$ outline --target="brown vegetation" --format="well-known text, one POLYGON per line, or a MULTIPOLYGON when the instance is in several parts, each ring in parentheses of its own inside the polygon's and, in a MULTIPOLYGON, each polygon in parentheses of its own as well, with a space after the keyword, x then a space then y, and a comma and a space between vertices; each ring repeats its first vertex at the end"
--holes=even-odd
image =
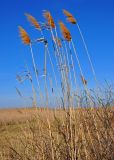
MULTIPOLYGON (((113 125, 114 113, 111 107, 114 103, 113 87, 109 85, 107 90, 102 93, 101 88, 97 86, 97 94, 93 89, 89 89, 88 82, 85 78, 85 75, 75 45, 71 36, 70 32, 62 21, 58 21, 63 38, 58 37, 58 32, 54 20, 49 11, 44 11, 44 16, 48 22, 40 23, 41 27, 33 16, 27 14, 28 19, 36 29, 40 29, 42 38, 31 41, 26 31, 21 27, 19 28, 22 41, 26 44, 30 44, 30 49, 34 70, 34 75, 31 75, 28 68, 24 75, 20 75, 24 78, 23 82, 29 79, 33 94, 32 100, 35 107, 35 109, 29 109, 15 110, 14 113, 10 110, 8 114, 10 114, 10 118, 5 117, 1 119, 1 136, 0 140, 2 145, 0 154, 2 159, 13 160, 49 160, 113 160, 114 156, 113 149, 114 143, 113 139, 114 133, 113 125), (39 75, 34 55, 32 47, 34 43, 39 43, 44 41, 44 66, 43 75, 39 75), (77 87, 78 84, 76 79, 81 75, 82 86, 77 87), (40 77, 44 77, 44 86, 43 91, 39 80, 40 77), (52 103, 60 108, 50 109, 50 99, 52 99, 52 103), (37 91, 32 78, 35 74, 37 85, 37 91), (37 100, 41 106, 45 106, 46 109, 42 110, 37 108, 38 105, 37 100), (44 31, 50 31, 51 37, 49 40, 44 31), (50 60, 50 66, 53 72, 49 71, 48 66, 50 60), (80 74, 77 74, 77 69, 79 69, 80 74), (56 87, 52 84, 56 81, 56 87), (52 48, 49 47, 52 42, 52 48), (58 68, 58 74, 55 73, 58 68), (73 82, 73 77, 75 81, 75 85, 73 82), (77 63, 76 66, 75 59, 77 63), (49 84, 49 79, 51 83, 49 84), (13 113, 11 117, 11 112, 13 113)), ((77 26, 91 67, 96 85, 97 83, 96 74, 82 33, 78 24, 72 14, 65 10, 64 11, 68 21, 77 26)))
POLYGON ((113 152, 113 148, 114 140, 113 142, 114 130, 112 129, 114 126, 114 117, 113 108, 102 108, 100 109, 93 109, 95 110, 87 109, 80 109, 74 110, 72 109, 64 111, 64 110, 39 109, 39 110, 34 109, 30 109, 24 110, 26 109, 2 110, 0 111, 1 117, 2 117, 0 121, 4 121, 5 125, 0 125, 0 155, 1 160, 16 160, 20 159, 25 160, 35 160, 39 159, 48 160, 67 160, 65 159, 72 160, 113 160, 114 156, 113 152), (96 118, 97 129, 94 123, 94 119, 92 117, 93 113, 96 118), (9 115, 9 112, 11 116, 9 120, 3 115, 9 115), (96 132, 99 134, 100 142, 98 138, 96 132))

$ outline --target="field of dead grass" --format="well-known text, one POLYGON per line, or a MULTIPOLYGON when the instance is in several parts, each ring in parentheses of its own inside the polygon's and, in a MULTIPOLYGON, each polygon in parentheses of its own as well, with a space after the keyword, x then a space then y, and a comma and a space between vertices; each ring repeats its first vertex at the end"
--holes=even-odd
POLYGON ((64 160, 68 159, 69 160, 73 160, 77 159, 82 160, 102 160, 100 159, 109 160, 113 160, 114 156, 113 148, 114 144, 113 138, 114 134, 114 108, 98 109, 93 110, 89 109, 82 109, 65 111, 61 110, 35 109, 22 109, 1 109, 0 112, 0 160, 16 160, 20 159, 25 160, 49 159, 58 160, 56 159, 64 160), (92 118, 94 114, 94 119, 92 118))

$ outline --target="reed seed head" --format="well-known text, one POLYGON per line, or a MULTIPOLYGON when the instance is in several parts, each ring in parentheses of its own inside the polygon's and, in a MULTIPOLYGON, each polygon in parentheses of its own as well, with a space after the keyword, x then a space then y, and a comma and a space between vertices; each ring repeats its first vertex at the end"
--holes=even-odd
POLYGON ((25 15, 30 23, 37 29, 40 30, 41 28, 38 22, 35 18, 36 17, 34 17, 31 15, 26 13, 25 15))
POLYGON ((52 26, 50 27, 55 28, 55 24, 53 19, 49 11, 44 11, 44 13, 43 14, 47 21, 49 26, 52 26))
POLYGON ((66 27, 62 21, 59 21, 60 28, 63 36, 65 40, 70 41, 71 41, 71 35, 69 31, 66 27))
POLYGON ((27 32, 20 26, 19 27, 20 38, 21 37, 23 43, 27 45, 29 45, 31 41, 27 32))
POLYGON ((67 21, 73 24, 76 24, 77 23, 76 20, 71 13, 66 10, 63 10, 64 15, 67 17, 67 21))

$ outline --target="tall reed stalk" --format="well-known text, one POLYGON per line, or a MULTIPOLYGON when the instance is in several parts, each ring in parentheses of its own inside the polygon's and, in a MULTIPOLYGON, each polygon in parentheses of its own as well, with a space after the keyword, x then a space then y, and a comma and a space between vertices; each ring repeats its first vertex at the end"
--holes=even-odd
MULTIPOLYGON (((74 51, 78 64, 82 77, 84 77, 83 74, 80 63, 76 50, 74 44, 72 40, 71 39, 72 46, 74 50, 74 51)), ((94 122, 94 123, 96 130, 96 132, 98 139, 100 147, 101 152, 102 150, 101 146, 100 137, 98 131, 98 129, 96 119, 93 113, 92 115, 94 122)), ((93 111, 93 102, 92 102, 90 93, 88 89, 84 83, 85 92, 86 90, 88 98, 89 99, 90 107, 91 111, 93 111)))
POLYGON ((31 43, 30 44, 30 48, 32 60, 34 69, 37 82, 39 92, 41 101, 41 105, 43 101, 43 96, 41 92, 40 83, 39 83, 37 70, 34 57, 33 51, 31 43))
MULTIPOLYGON (((44 11, 44 15, 48 22, 48 26, 49 25, 52 38, 53 42, 54 42, 54 46, 55 48, 54 49, 56 50, 56 54, 54 51, 56 61, 57 61, 61 68, 62 64, 62 60, 60 51, 56 41, 55 38, 54 34, 53 29, 54 28, 56 27, 52 17, 50 13, 51 12, 46 11, 45 13, 44 11)), ((64 71, 62 70, 60 70, 61 76, 61 80, 63 85, 66 80, 64 76, 64 71)), ((56 38, 58 38, 57 36, 56 38)), ((56 33, 57 35, 57 32, 56 33)))
POLYGON ((77 22, 77 27, 81 37, 84 47, 86 51, 87 56, 91 67, 92 73, 93 73, 94 79, 97 85, 98 85, 98 81, 96 75, 94 67, 89 53, 88 48, 85 41, 84 37, 80 28, 79 24, 77 22))
POLYGON ((42 103, 42 99, 43 99, 40 87, 40 84, 38 78, 37 70, 36 66, 33 52, 31 39, 30 38, 27 32, 21 27, 19 27, 19 29, 20 35, 22 40, 25 45, 29 45, 30 49, 31 57, 32 57, 32 61, 35 73, 36 81, 37 81, 38 89, 41 101, 42 103))

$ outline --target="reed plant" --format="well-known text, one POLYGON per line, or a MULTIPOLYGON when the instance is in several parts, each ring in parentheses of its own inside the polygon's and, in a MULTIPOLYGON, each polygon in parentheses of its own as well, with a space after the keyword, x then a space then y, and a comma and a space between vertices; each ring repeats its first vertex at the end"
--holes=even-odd
MULTIPOLYGON (((107 103, 104 102, 104 98, 99 97, 98 93, 95 93, 94 90, 90 89, 88 85, 89 81, 86 79, 78 53, 77 54, 77 49, 72 37, 70 29, 68 29, 64 22, 60 21, 59 22, 60 31, 56 24, 54 19, 49 11, 44 11, 43 15, 46 21, 42 23, 39 23, 36 18, 29 14, 26 14, 26 16, 29 21, 40 33, 40 38, 34 39, 36 40, 31 40, 27 32, 21 27, 19 27, 21 38, 25 45, 29 45, 36 78, 38 87, 38 94, 45 106, 44 108, 38 108, 34 109, 34 113, 30 118, 26 119, 24 125, 17 123, 17 127, 19 131, 19 134, 15 134, 15 138, 8 137, 8 134, 5 137, 5 142, 7 145, 8 152, 8 156, 1 152, 0 155, 2 159, 5 158, 9 160, 17 159, 28 160, 97 160, 113 160, 114 156, 113 147, 114 142, 113 139, 114 134, 114 130, 112 129, 114 125, 113 120, 114 117, 113 112, 113 107, 108 107, 113 104, 114 100, 113 96, 113 92, 109 91, 109 95, 105 97, 105 101, 107 101, 107 103), (33 51, 32 46, 36 43, 44 42, 44 73, 43 75, 45 79, 43 84, 45 87, 45 91, 42 93, 41 86, 37 72, 36 62, 33 51), (56 107, 52 109, 49 105, 50 90, 52 93, 54 89, 54 95, 56 99, 56 107), (51 64, 52 73, 50 73, 48 68, 48 64, 51 64), (49 32, 51 37, 49 40, 45 33, 45 32, 49 32), (78 81, 78 77, 81 82, 82 90, 78 81), (78 68, 80 73, 76 73, 78 68), (59 70, 57 75, 56 70, 59 70), (55 81, 56 86, 53 86, 55 81), (50 87, 47 85, 50 84, 50 87)), ((80 27, 73 15, 69 11, 63 10, 68 22, 69 22, 77 26, 85 48, 86 52, 95 81, 97 81, 96 75, 90 55, 80 27)), ((30 74, 29 77, 32 87, 33 93, 35 88, 32 80, 33 78, 30 74)), ((7 132, 8 132, 8 127, 6 124, 7 132)))

